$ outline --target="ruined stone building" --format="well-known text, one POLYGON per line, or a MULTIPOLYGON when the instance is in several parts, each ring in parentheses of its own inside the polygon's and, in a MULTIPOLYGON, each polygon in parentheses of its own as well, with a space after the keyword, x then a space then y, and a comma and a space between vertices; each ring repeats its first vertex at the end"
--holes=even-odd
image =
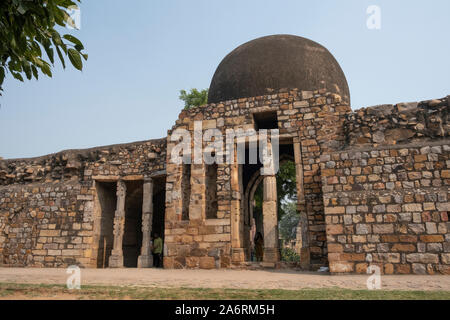
POLYGON ((150 245, 152 233, 159 233, 164 239, 164 268, 226 268, 247 266, 253 239, 251 231, 256 223, 264 235, 264 267, 277 267, 280 261, 277 219, 276 175, 261 175, 261 164, 217 163, 172 163, 169 158, 177 142, 171 135, 180 127, 193 133, 195 124, 200 122, 203 130, 216 127, 223 135, 229 129, 279 129, 279 158, 295 161, 299 220, 297 231, 302 268, 312 270, 328 265, 331 273, 365 273, 369 264, 376 264, 386 274, 419 274, 450 273, 450 225, 448 221, 450 206, 450 146, 449 97, 415 103, 375 106, 352 111, 348 86, 342 69, 327 49, 313 41, 296 36, 278 35, 256 39, 240 46, 226 56, 217 69, 211 82, 208 105, 182 111, 166 138, 81 150, 70 150, 35 158, 0 160, 0 266, 62 267, 74 264, 84 267, 148 267, 152 265, 150 245), (253 199, 256 187, 261 184, 264 189, 262 218, 253 216, 253 199))

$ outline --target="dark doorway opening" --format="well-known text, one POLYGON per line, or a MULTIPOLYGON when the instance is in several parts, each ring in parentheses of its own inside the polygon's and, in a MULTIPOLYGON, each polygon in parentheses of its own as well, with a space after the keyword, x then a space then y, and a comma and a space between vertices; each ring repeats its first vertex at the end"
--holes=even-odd
MULTIPOLYGON (((295 262, 299 259, 295 246, 296 229, 299 219, 299 215, 297 211, 296 170, 295 168, 293 144, 291 140, 280 141, 279 150, 279 169, 276 175, 277 183, 277 201, 278 237, 280 253, 280 257, 282 261, 295 262)), ((255 235, 259 232, 264 239, 263 195, 263 177, 259 172, 262 166, 259 159, 256 164, 248 164, 249 150, 247 147, 246 152, 246 162, 243 166, 243 171, 242 175, 244 191, 244 201, 243 203, 245 215, 244 222, 244 247, 246 250, 246 257, 247 261, 256 261, 255 235)))
POLYGON ((124 267, 137 267, 137 260, 140 253, 142 242, 142 213, 143 191, 143 181, 126 181, 126 187, 127 191, 125 201, 125 222, 123 240, 123 247, 124 267))
POLYGON ((189 220, 189 208, 191 192, 191 164, 183 164, 182 167, 181 187, 182 193, 182 220, 189 220))
POLYGON ((275 111, 271 111, 267 112, 255 113, 253 115, 255 127, 255 130, 268 129, 278 129, 278 125, 277 112, 275 111))
POLYGON ((245 162, 242 166, 242 177, 244 193, 244 204, 243 202, 244 210, 244 240, 245 256, 247 261, 252 261, 256 260, 254 239, 257 232, 260 232, 262 236, 264 235, 263 228, 263 222, 262 207, 257 206, 253 195, 259 196, 259 193, 255 191, 255 188, 259 188, 259 184, 262 188, 261 178, 259 172, 262 167, 262 164, 259 158, 258 149, 254 149, 248 146, 245 151, 245 162), (256 154, 256 163, 252 163, 255 159, 250 156, 250 153, 256 154))
POLYGON ((206 215, 206 219, 213 219, 217 218, 218 203, 217 198, 217 173, 218 167, 216 163, 212 164, 207 164, 206 167, 206 192, 205 190, 206 196, 206 209, 205 207, 206 215))
POLYGON ((116 207, 117 196, 116 195, 116 182, 100 182, 96 181, 96 190, 101 212, 100 219, 100 231, 97 258, 97 267, 99 268, 108 267, 108 262, 112 251, 114 238, 113 231, 114 218, 116 207))
MULTIPOLYGON (((152 239, 154 239, 154 235, 157 234, 164 240, 165 220, 165 212, 166 180, 166 176, 161 176, 153 178, 153 184, 154 182, 153 191, 153 208, 152 231, 152 239)), ((162 255, 164 255, 164 249, 162 255)))

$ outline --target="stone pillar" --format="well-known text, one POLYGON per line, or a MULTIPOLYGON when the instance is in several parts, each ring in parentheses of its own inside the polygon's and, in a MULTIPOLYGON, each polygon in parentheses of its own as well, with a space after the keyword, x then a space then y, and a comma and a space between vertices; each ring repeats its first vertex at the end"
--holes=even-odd
POLYGON ((232 195, 231 204, 231 230, 232 262, 235 264, 239 264, 245 261, 245 251, 243 243, 244 237, 244 218, 243 209, 241 205, 241 200, 243 197, 242 192, 243 188, 242 183, 242 165, 235 163, 231 165, 231 191, 232 195))
POLYGON ((306 209, 304 190, 303 177, 303 165, 302 160, 301 147, 300 142, 298 138, 294 138, 294 151, 296 174, 297 202, 297 210, 300 215, 299 225, 297 227, 297 234, 296 238, 300 240, 301 244, 299 252, 300 256, 300 264, 303 269, 308 269, 310 265, 310 260, 308 228, 308 221, 306 209))
POLYGON ((263 179, 263 217, 264 239, 264 254, 263 261, 266 263, 277 263, 280 259, 279 252, 278 229, 277 206, 277 194, 276 175, 265 175, 263 179))
POLYGON ((142 241, 141 254, 138 258, 138 268, 149 268, 153 266, 153 257, 151 251, 151 235, 152 229, 153 207, 153 180, 151 179, 144 181, 143 188, 142 220, 142 241))
POLYGON ((116 193, 117 197, 116 208, 114 219, 114 229, 113 231, 114 235, 114 239, 112 252, 109 258, 109 267, 114 268, 118 268, 123 267, 123 250, 122 245, 123 241, 125 218, 125 209, 126 187, 126 183, 122 180, 117 181, 117 191, 116 193))

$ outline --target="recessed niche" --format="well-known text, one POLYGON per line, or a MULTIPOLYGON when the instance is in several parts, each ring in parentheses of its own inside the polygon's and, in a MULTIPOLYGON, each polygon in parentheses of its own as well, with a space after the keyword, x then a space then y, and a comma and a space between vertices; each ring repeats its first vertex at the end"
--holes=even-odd
POLYGON ((272 112, 268 112, 254 113, 253 115, 255 127, 255 130, 268 129, 278 129, 278 124, 277 113, 278 112, 274 111, 272 112))

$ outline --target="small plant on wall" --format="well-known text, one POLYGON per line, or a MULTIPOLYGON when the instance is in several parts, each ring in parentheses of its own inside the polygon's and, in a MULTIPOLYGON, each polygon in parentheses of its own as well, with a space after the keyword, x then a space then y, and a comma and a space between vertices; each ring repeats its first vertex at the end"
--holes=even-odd
POLYGON ((180 92, 179 99, 185 102, 184 108, 185 110, 203 105, 207 104, 208 98, 208 88, 199 91, 198 89, 194 88, 192 89, 191 89, 189 93, 185 90, 180 90, 180 92))

